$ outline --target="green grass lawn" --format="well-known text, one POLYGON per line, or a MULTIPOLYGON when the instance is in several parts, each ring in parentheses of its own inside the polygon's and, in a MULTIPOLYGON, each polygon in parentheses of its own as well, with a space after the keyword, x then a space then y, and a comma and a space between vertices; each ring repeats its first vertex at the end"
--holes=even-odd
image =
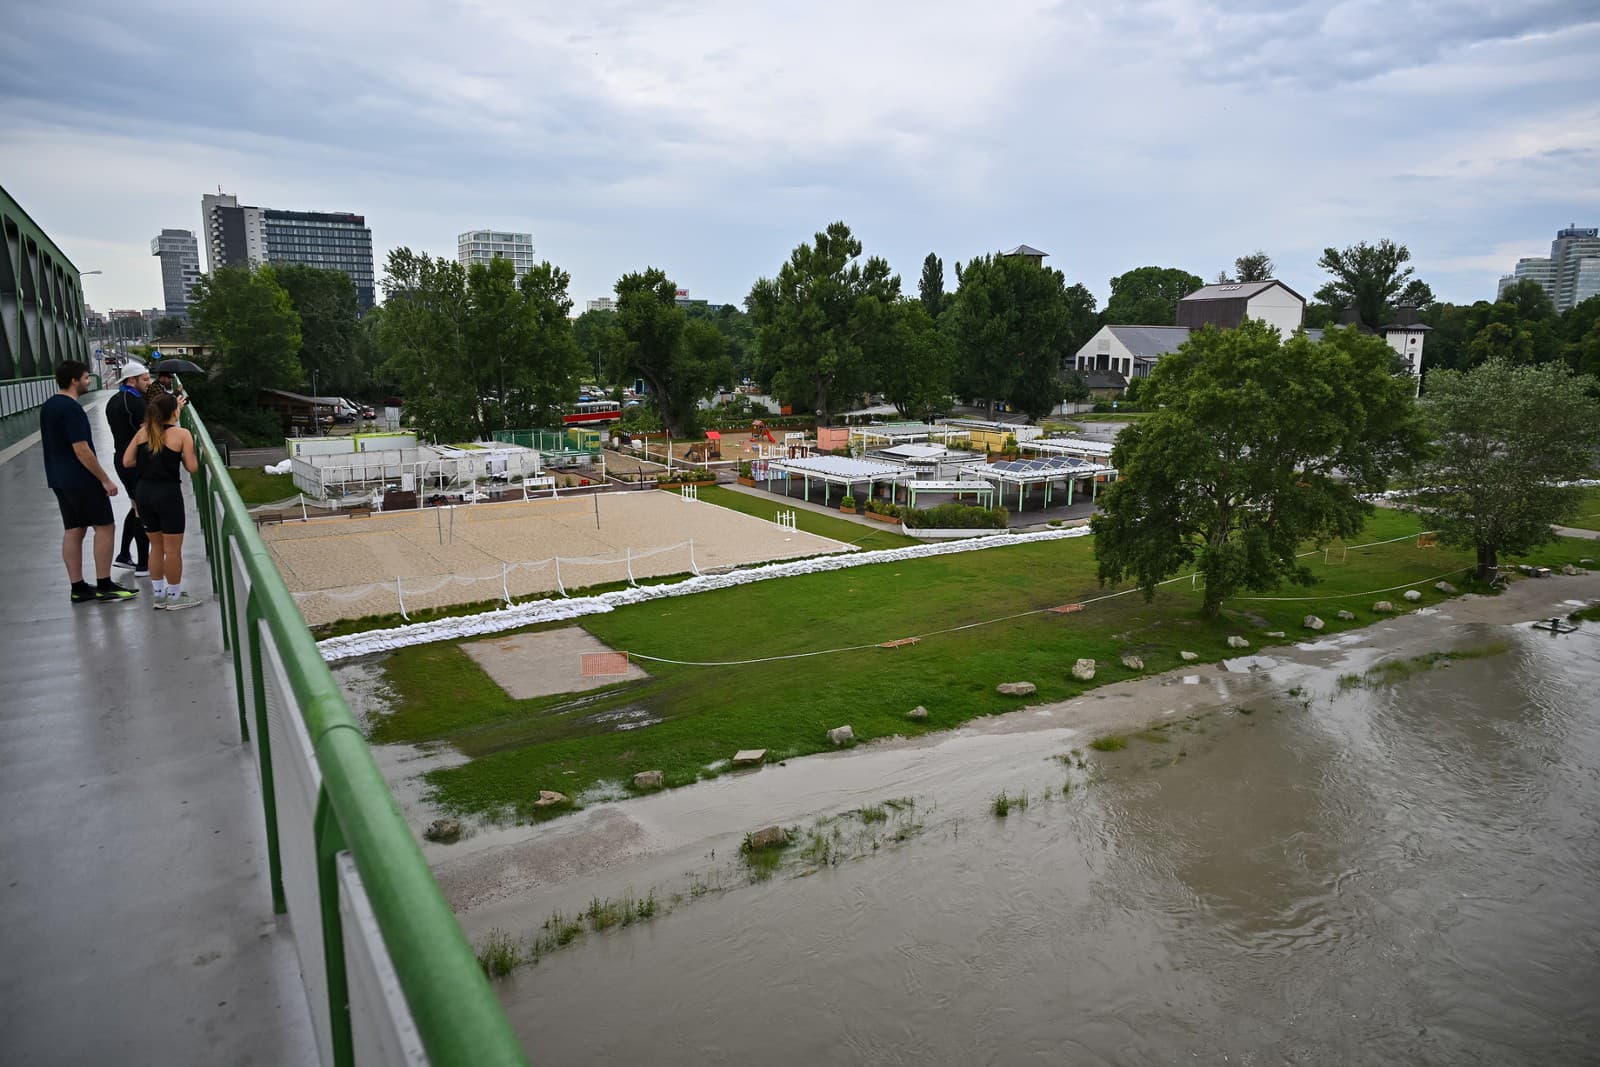
MULTIPOLYGON (((994 693, 997 682, 1027 679, 1039 687, 1034 701, 1060 700, 1134 674, 1120 665, 1120 654, 1137 653, 1150 674, 1179 665, 1179 650, 1193 650, 1206 662, 1227 656, 1226 636, 1244 633, 1256 648, 1273 642, 1262 631, 1281 630, 1298 640, 1306 613, 1322 616, 1330 632, 1373 621, 1371 604, 1382 598, 1404 605, 1396 586, 1415 584, 1428 604, 1442 599, 1431 583, 1447 573, 1457 583, 1472 560, 1462 551, 1418 548, 1414 538, 1351 553, 1343 562, 1313 564, 1322 581, 1315 589, 1287 588, 1275 594, 1305 601, 1234 600, 1214 624, 1198 617, 1199 595, 1184 581, 1165 586, 1149 604, 1137 592, 1090 604, 1081 613, 1057 614, 1039 610, 1100 597, 1089 537, 811 575, 639 605, 583 620, 581 625, 617 650, 685 662, 675 664, 636 659, 653 677, 598 693, 512 700, 453 642, 399 650, 383 663, 389 688, 396 694, 395 709, 372 726, 374 742, 446 741, 472 761, 427 775, 437 800, 449 811, 529 817, 539 788, 575 794, 600 781, 628 782, 637 770, 662 769, 669 785, 683 785, 716 772, 707 768, 741 748, 767 748, 774 760, 827 749, 825 730, 849 722, 860 740, 949 729, 975 717, 1012 710, 1022 702, 994 693), (1074 682, 1067 671, 1080 656, 1098 660, 1094 683, 1074 682), (640 729, 617 731, 612 713, 626 711, 659 721, 640 729), (919 703, 931 711, 924 724, 903 717, 919 703), (917 644, 887 650, 877 644, 919 635, 917 644), (1356 623, 1341 623, 1333 617, 1341 606, 1356 612, 1356 623), (981 620, 1004 620, 953 632, 939 632, 981 620)), ((1417 532, 1415 515, 1380 509, 1357 542, 1380 541, 1417 532)), ((1557 566, 1594 552, 1593 543, 1569 540, 1527 557, 1525 561, 1557 566)))
POLYGON ((1600 487, 1591 487, 1584 491, 1582 502, 1579 509, 1579 516, 1564 525, 1572 527, 1600 531, 1600 487))
POLYGON ((704 486, 699 491, 699 500, 771 521, 779 510, 795 510, 797 527, 803 531, 854 545, 869 550, 903 547, 923 543, 898 532, 898 525, 891 524, 874 527, 797 507, 792 508, 782 497, 765 494, 759 497, 717 486, 704 486))
POLYGON ((246 506, 254 506, 276 502, 295 497, 298 492, 289 475, 270 475, 258 468, 235 468, 228 468, 230 475, 246 506))

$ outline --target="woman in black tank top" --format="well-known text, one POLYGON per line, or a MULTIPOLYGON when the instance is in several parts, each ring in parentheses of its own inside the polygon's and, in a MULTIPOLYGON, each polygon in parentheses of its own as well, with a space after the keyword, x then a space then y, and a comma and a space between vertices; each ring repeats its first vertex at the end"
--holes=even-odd
POLYGON ((186 525, 186 514, 181 484, 180 466, 192 474, 199 468, 193 438, 189 431, 176 425, 183 402, 167 393, 153 398, 147 405, 145 423, 123 454, 123 466, 138 468, 137 506, 151 543, 150 573, 155 608, 171 611, 198 605, 199 601, 182 591, 183 568, 182 549, 186 525))

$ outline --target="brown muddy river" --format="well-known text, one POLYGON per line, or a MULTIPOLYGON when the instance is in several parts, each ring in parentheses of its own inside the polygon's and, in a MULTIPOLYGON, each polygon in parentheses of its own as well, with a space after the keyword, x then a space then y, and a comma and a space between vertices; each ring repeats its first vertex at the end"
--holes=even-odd
MULTIPOLYGON (((1521 625, 1452 625, 1445 648, 1503 642, 1507 650, 1383 684, 1340 688, 1337 677, 1372 661, 1270 662, 1238 704, 1194 721, 1175 716, 1165 742, 1130 741, 1125 752, 1086 753, 1084 771, 1049 758, 1089 740, 1060 729, 1032 734, 1030 756, 1007 755, 1008 735, 945 740, 937 746, 971 745, 971 775, 912 775, 920 832, 819 869, 788 859, 769 881, 751 884, 728 864, 726 887, 683 902, 649 922, 588 935, 497 984, 535 1062, 1010 1064, 1333 1063, 1597 1063, 1600 1052, 1600 626, 1556 639, 1521 625), (1031 796, 1027 808, 996 819, 987 800, 999 786, 1031 796)), ((905 793, 904 758, 858 795, 905 793)), ((695 802, 715 810, 720 779, 695 802)), ((553 897, 521 906, 529 916, 553 897)))

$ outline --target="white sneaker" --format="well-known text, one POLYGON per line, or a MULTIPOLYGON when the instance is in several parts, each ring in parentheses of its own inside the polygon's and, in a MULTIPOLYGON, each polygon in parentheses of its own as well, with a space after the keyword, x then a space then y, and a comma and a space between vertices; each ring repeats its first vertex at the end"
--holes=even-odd
POLYGON ((152 595, 152 606, 154 610, 166 610, 167 606, 167 598, 164 593, 152 595))
POLYGON ((166 598, 165 610, 176 611, 200 606, 202 602, 190 596, 186 591, 175 598, 171 597, 166 598))

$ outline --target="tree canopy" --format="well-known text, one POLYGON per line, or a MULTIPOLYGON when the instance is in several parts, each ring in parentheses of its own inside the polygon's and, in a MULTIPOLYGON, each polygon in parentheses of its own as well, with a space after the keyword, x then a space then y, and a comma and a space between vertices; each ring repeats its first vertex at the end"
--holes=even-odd
POLYGON ((732 369, 723 335, 713 323, 702 318, 691 322, 684 310, 676 305, 677 284, 657 267, 625 275, 616 283, 617 365, 621 373, 645 379, 650 396, 665 426, 674 436, 687 437, 697 430, 698 402, 731 377, 732 369))
POLYGON ((1315 293, 1316 300, 1337 309, 1354 307, 1362 324, 1375 329, 1389 323, 1394 307, 1401 304, 1422 308, 1434 302, 1431 287, 1413 278, 1414 268, 1405 265, 1411 258, 1408 248, 1385 238, 1374 244, 1360 242, 1343 250, 1327 247, 1317 263, 1333 277, 1315 293))
POLYGON ((1088 296, 1091 311, 1094 299, 1079 285, 1070 295, 1062 273, 1019 256, 982 256, 957 269, 959 287, 941 324, 956 347, 956 391, 965 398, 986 400, 991 417, 996 403, 1002 401, 1035 420, 1049 413, 1061 397, 1060 370, 1084 324, 1082 297, 1088 296))
POLYGON ((1434 447, 1422 469, 1423 479, 1431 488, 1419 496, 1425 521, 1438 530, 1444 543, 1476 550, 1480 578, 1489 576, 1502 554, 1523 552, 1554 537, 1549 527, 1575 515, 1582 491, 1559 483, 1594 475, 1596 451, 1600 446, 1600 400, 1595 400, 1596 381, 1572 373, 1562 362, 1532 366, 1497 357, 1467 371, 1436 371, 1429 379, 1429 391, 1420 407, 1434 447))
POLYGON ((333 395, 355 390, 364 383, 356 349, 360 312, 355 286, 348 274, 341 270, 323 269, 303 264, 277 264, 271 268, 300 317, 302 334, 298 356, 307 386, 314 380, 319 390, 333 395))
POLYGON ((919 299, 930 318, 936 321, 947 305, 949 297, 945 290, 943 261, 935 254, 931 252, 925 257, 918 287, 919 299))
POLYGON ((1295 558, 1303 542, 1357 534, 1371 508, 1357 494, 1382 489, 1393 472, 1406 466, 1423 445, 1409 384, 1389 374, 1392 352, 1383 340, 1346 329, 1332 329, 1321 343, 1299 333, 1284 341, 1273 327, 1252 319, 1234 330, 1202 329, 1156 365, 1142 392, 1154 413, 1120 433, 1111 458, 1121 477, 1100 494, 1102 512, 1091 519, 1101 581, 1131 579, 1151 598, 1158 583, 1194 564, 1205 583, 1203 614, 1216 618, 1224 601, 1242 591, 1268 591, 1285 582, 1311 584, 1312 572, 1295 558))
POLYGON ((941 331, 921 300, 900 300, 888 309, 888 329, 875 349, 871 377, 876 387, 905 419, 927 420, 947 410, 951 402, 951 385, 954 368, 954 348, 949 338, 941 331))
POLYGON ((568 275, 547 263, 541 263, 517 282, 513 265, 502 258, 467 269, 450 259, 422 257, 403 247, 390 252, 382 282, 386 297, 377 337, 389 369, 405 391, 407 412, 419 430, 434 441, 487 439, 496 431, 558 424, 563 406, 575 396, 579 357, 566 316, 572 305, 567 295, 568 275))
POLYGON ((797 246, 774 278, 758 279, 747 298, 761 362, 772 375, 772 388, 780 399, 800 410, 815 410, 819 425, 829 426, 836 403, 848 403, 867 386, 869 352, 886 336, 889 307, 899 298, 901 283, 884 258, 873 256, 861 261, 863 246, 841 220, 816 233, 813 242, 797 246))
POLYGON ((1275 266, 1270 256, 1265 251, 1257 250, 1256 251, 1236 258, 1234 262, 1235 272, 1234 280, 1241 283, 1266 281, 1273 278, 1275 266))
POLYGON ((1101 318, 1104 325, 1145 325, 1170 326, 1175 324, 1178 301, 1204 284, 1201 278, 1181 269, 1146 266, 1129 271, 1110 280, 1111 294, 1101 318))
POLYGON ((256 391, 262 388, 292 389, 300 385, 303 375, 298 357, 302 339, 300 318, 284 288, 278 282, 274 267, 263 266, 253 270, 243 267, 224 267, 202 277, 194 289, 189 312, 196 331, 212 344, 213 354, 207 367, 208 377, 230 393, 240 394, 253 404, 256 391))

